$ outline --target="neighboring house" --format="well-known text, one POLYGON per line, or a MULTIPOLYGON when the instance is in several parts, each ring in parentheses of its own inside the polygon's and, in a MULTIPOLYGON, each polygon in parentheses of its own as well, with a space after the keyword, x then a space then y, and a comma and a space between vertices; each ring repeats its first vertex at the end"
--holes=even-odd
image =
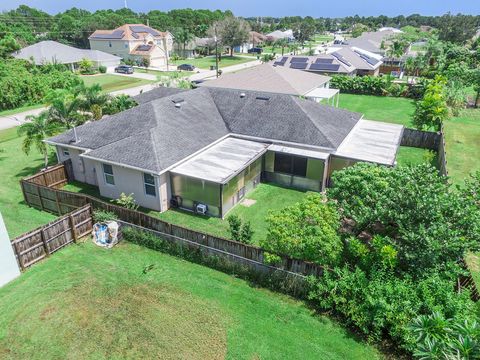
POLYGON ((360 48, 366 51, 380 55, 385 56, 388 45, 392 38, 397 35, 403 32, 399 29, 387 28, 383 28, 378 31, 372 32, 365 32, 360 36, 356 38, 350 38, 344 41, 343 45, 360 48))
POLYGON ((32 60, 37 65, 41 65, 54 63, 61 64, 65 64, 69 66, 74 70, 83 59, 87 59, 92 61, 95 67, 104 66, 108 68, 113 68, 119 65, 121 58, 102 51, 85 49, 80 49, 62 44, 54 41, 41 41, 41 42, 28 46, 16 52, 13 56, 18 59, 32 60))
POLYGON ((71 160, 75 180, 98 186, 101 196, 117 199, 121 193, 133 193, 138 205, 159 211, 165 211, 173 206, 212 216, 222 217, 262 180, 290 187, 315 191, 324 191, 332 172, 360 161, 367 161, 390 166, 394 165, 404 126, 364 120, 361 114, 323 105, 290 95, 215 88, 199 88, 156 99, 120 113, 77 127, 75 131, 71 130, 45 141, 56 147, 59 161, 71 160))
POLYGON ((325 99, 335 105, 335 96, 338 104, 338 99, 339 91, 336 89, 330 89, 330 77, 313 74, 309 72, 300 72, 296 70, 281 66, 277 66, 270 63, 260 65, 232 73, 228 73, 223 75, 217 79, 211 80, 198 84, 197 86, 206 87, 254 91, 273 93, 286 94, 296 96, 300 96, 318 101, 325 99))
POLYGON ((268 40, 269 39, 275 41, 281 39, 286 39, 289 41, 294 41, 295 39, 295 37, 293 35, 293 30, 289 29, 284 31, 278 30, 272 32, 268 34, 266 34, 268 40))
POLYGON ((280 66, 326 75, 337 74, 356 76, 370 75, 377 76, 382 62, 382 56, 354 47, 343 47, 339 48, 330 48, 332 52, 313 56, 284 56, 276 60, 274 64, 280 66))
POLYGON ((112 30, 96 30, 89 38, 90 45, 91 49, 103 51, 123 58, 135 61, 140 64, 144 58, 148 59, 151 67, 161 67, 167 64, 167 61, 173 48, 173 38, 171 33, 158 31, 148 26, 141 24, 127 24, 112 30))
POLYGON ((234 48, 234 52, 239 53, 248 53, 248 50, 261 45, 269 38, 267 36, 257 32, 251 31, 249 33, 249 40, 245 43, 241 45, 234 48))

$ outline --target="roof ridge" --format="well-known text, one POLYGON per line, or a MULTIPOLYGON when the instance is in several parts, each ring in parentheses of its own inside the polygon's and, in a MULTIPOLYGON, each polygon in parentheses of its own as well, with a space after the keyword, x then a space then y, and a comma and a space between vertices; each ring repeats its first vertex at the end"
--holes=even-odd
MULTIPOLYGON (((299 98, 295 97, 293 100, 295 101, 301 110, 307 117, 308 119, 313 125, 325 138, 329 143, 329 144, 332 149, 336 149, 335 145, 333 143, 331 138, 325 134, 316 122, 312 121, 311 117, 303 107, 300 101, 312 101, 310 100, 302 100, 299 98)), ((316 103, 321 106, 323 105, 318 103, 316 103)))

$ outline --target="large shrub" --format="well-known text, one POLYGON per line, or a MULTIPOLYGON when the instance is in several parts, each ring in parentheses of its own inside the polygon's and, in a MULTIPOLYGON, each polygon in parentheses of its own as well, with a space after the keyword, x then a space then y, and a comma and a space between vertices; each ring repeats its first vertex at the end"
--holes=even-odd
POLYGON ((322 265, 334 264, 338 262, 339 256, 342 250, 342 243, 338 234, 339 226, 339 216, 336 208, 331 202, 327 202, 319 193, 308 193, 302 201, 292 206, 287 207, 281 210, 272 212, 267 216, 268 230, 266 239, 261 239, 260 244, 264 249, 273 253, 278 253, 287 255, 296 258, 312 261, 322 265))
POLYGON ((343 215, 355 221, 357 233, 364 231, 388 236, 388 241, 398 253, 398 262, 401 270, 413 273, 421 273, 429 269, 441 267, 452 261, 456 261, 462 257, 466 249, 479 249, 478 232, 480 224, 478 207, 472 205, 467 206, 465 198, 460 192, 451 189, 445 178, 441 177, 434 168, 426 164, 410 167, 398 167, 390 168, 367 164, 359 164, 332 174, 332 186, 328 193, 331 198, 337 201, 343 215))
POLYGON ((80 83, 79 77, 69 71, 63 66, 53 65, 35 66, 26 61, 20 60, 6 60, 0 62, 0 110, 13 109, 21 106, 38 103, 42 102, 46 94, 53 89, 68 89, 72 88, 80 83))
POLYGON ((422 130, 429 130, 440 131, 442 124, 449 116, 449 108, 447 103, 446 80, 441 77, 437 76, 432 82, 428 84, 422 99, 416 102, 416 107, 413 119, 413 123, 416 128, 422 130))

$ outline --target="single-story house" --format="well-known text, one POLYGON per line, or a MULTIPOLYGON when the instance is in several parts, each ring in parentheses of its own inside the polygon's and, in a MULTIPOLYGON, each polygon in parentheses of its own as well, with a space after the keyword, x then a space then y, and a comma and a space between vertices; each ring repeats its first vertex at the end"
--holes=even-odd
POLYGON ((329 53, 312 56, 284 56, 274 62, 275 65, 287 67, 293 69, 326 75, 335 74, 340 74, 352 76, 357 76, 370 75, 377 76, 382 63, 382 56, 354 47, 342 47, 331 49, 329 53))
POLYGON ((270 63, 265 63, 260 65, 248 68, 237 72, 225 74, 218 78, 200 83, 198 86, 207 87, 254 91, 285 94, 296 96, 300 96, 317 101, 326 100, 332 105, 338 106, 339 90, 330 88, 330 77, 315 74, 308 72, 302 72, 282 66, 277 66, 270 63))
POLYGON ((167 64, 167 61, 173 48, 173 35, 169 32, 162 32, 143 24, 126 24, 112 30, 97 30, 89 36, 90 48, 113 54, 122 58, 132 60, 141 63, 143 59, 147 59, 152 67, 161 67, 167 64))
POLYGON ((75 180, 97 186, 102 196, 115 199, 122 193, 132 193, 140 206, 164 212, 173 206, 211 216, 223 217, 252 189, 262 181, 270 182, 290 187, 315 191, 324 191, 332 172, 360 161, 365 161, 394 166, 404 126, 364 120, 361 114, 320 104, 290 95, 217 88, 199 88, 169 95, 167 90, 158 94, 164 96, 95 122, 90 122, 46 140, 48 144, 55 145, 59 162, 71 160, 75 180))
POLYGON ((92 61, 95 67, 104 66, 108 68, 114 68, 120 64, 121 58, 102 51, 86 49, 80 49, 57 42, 48 40, 49 41, 42 41, 24 48, 12 55, 18 59, 31 60, 31 58, 36 65, 41 65, 54 63, 59 64, 65 64, 71 66, 72 70, 76 68, 78 63, 84 59, 92 61))
POLYGON ((294 35, 293 34, 293 30, 289 29, 284 31, 278 30, 276 30, 270 33, 266 34, 267 39, 269 39, 275 41, 281 39, 286 39, 289 41, 294 41, 295 39, 294 35))
POLYGON ((248 53, 248 49, 249 50, 260 45, 261 45, 268 39, 267 36, 257 32, 251 31, 249 33, 249 40, 243 44, 239 46, 234 47, 234 52, 239 53, 248 53))

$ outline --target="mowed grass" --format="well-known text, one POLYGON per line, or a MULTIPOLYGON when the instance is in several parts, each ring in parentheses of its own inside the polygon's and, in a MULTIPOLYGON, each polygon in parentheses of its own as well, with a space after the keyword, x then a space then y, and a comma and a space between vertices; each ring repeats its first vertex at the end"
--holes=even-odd
POLYGON ((111 92, 144 85, 153 83, 153 81, 132 77, 127 76, 123 76, 108 74, 103 74, 99 75, 86 75, 80 76, 84 82, 86 86, 90 86, 95 84, 99 84, 102 88, 104 92, 111 92))
POLYGON ((433 166, 437 166, 436 153, 431 151, 427 149, 416 148, 412 147, 401 146, 397 154, 397 165, 401 166, 416 165, 422 164, 426 162, 430 163, 433 166))
POLYGON ((378 359, 382 356, 372 347, 362 342, 326 317, 317 315, 302 302, 261 288, 255 288, 244 281, 220 272, 125 242, 110 250, 99 248, 89 242, 69 246, 25 272, 22 276, 0 290, 0 358, 5 359, 223 359, 378 359), (150 264, 154 268, 144 274, 143 269, 150 264))
POLYGON ((452 118, 444 123, 446 147, 447 166, 451 180, 454 184, 462 184, 465 178, 469 176, 472 172, 480 171, 480 109, 464 109, 458 117, 452 118))
MULTIPOLYGON (((215 60, 215 56, 207 56, 209 57, 197 58, 171 61, 172 65, 191 64, 198 68, 203 69, 210 69, 210 66, 215 66, 216 62, 215 60)), ((236 65, 248 62, 255 60, 255 58, 244 57, 236 56, 222 55, 221 59, 219 63, 219 67, 221 68, 229 66, 236 65)))
POLYGON ((406 127, 413 127, 411 121, 415 108, 413 100, 405 98, 395 97, 386 97, 365 95, 347 94, 340 93, 339 107, 352 111, 364 114, 364 119, 373 120, 386 122, 404 125, 406 127))
POLYGON ((18 136, 16 128, 0 131, 0 210, 6 225, 10 238, 15 237, 44 224, 54 219, 54 215, 31 208, 24 202, 21 188, 19 182, 21 178, 34 174, 43 167, 43 156, 33 147, 28 157, 22 150, 22 144, 23 138, 18 136))

